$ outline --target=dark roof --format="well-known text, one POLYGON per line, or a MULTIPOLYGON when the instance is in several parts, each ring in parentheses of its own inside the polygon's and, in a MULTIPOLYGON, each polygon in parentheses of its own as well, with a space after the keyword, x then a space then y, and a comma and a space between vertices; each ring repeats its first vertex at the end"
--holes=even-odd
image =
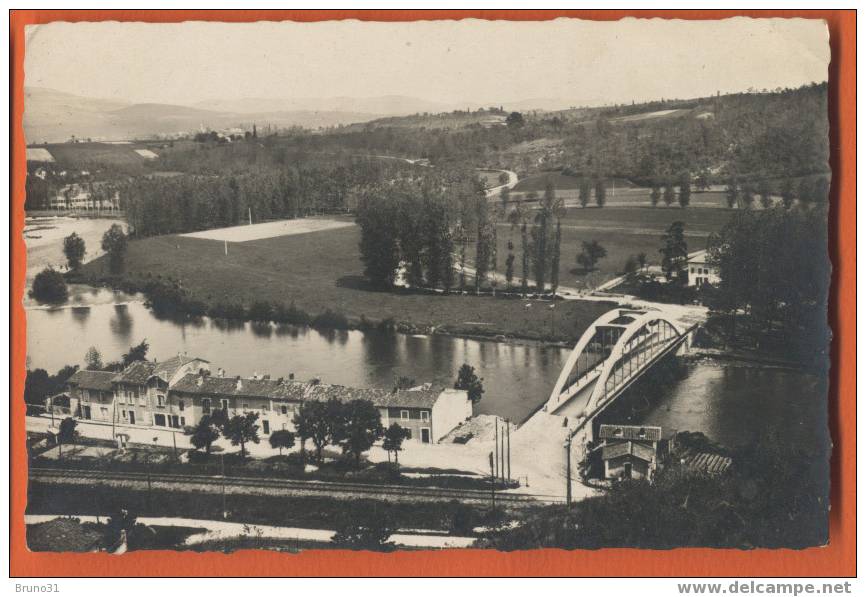
POLYGON ((185 365, 197 360, 204 362, 208 362, 206 360, 194 357, 190 357, 185 355, 179 355, 158 363, 157 363, 153 370, 152 375, 157 376, 166 381, 173 377, 178 370, 185 365))
POLYGON ((387 394, 377 406, 388 407, 404 407, 427 408, 432 408, 436 401, 442 393, 442 390, 400 390, 387 394))
POLYGON ((69 518, 58 518, 45 522, 31 525, 27 525, 26 539, 28 548, 33 551, 78 552, 86 552, 97 551, 102 540, 102 534, 94 529, 84 527, 79 521, 69 518))
POLYGON ((103 391, 112 391, 112 381, 117 374, 110 371, 97 371, 79 370, 69 378, 68 383, 84 389, 89 389, 103 391))
POLYGON ((653 449, 642 444, 630 441, 625 442, 612 445, 607 445, 602 448, 602 460, 608 460, 625 455, 631 455, 647 462, 652 462, 655 454, 653 449))
POLYGON ((207 396, 248 397, 299 402, 305 400, 325 401, 332 398, 342 401, 361 399, 369 400, 378 407, 431 408, 440 394, 440 390, 404 390, 394 391, 378 388, 355 388, 338 385, 285 380, 221 377, 210 375, 187 374, 171 387, 173 392, 207 396))
POLYGON ((621 425, 601 424, 599 431, 599 437, 602 439, 619 439, 649 441, 659 441, 661 438, 662 428, 655 426, 643 426, 621 425))
POLYGON ((713 475, 723 474, 732 464, 732 459, 722 455, 704 452, 699 452, 689 449, 679 457, 683 465, 692 470, 713 475))
POLYGON ((183 355, 179 355, 161 362, 135 361, 114 378, 114 382, 144 385, 152 376, 156 376, 168 382, 181 367, 193 361, 198 360, 208 362, 203 359, 183 355))
POLYGON ((148 380, 151 376, 156 365, 154 363, 146 361, 135 361, 128 366, 114 378, 114 382, 119 383, 124 383, 142 385, 146 384, 148 380))
POLYGON ((282 380, 241 378, 221 377, 210 375, 187 374, 170 388, 174 392, 213 396, 235 396, 256 397, 272 399, 294 400, 298 401, 303 400, 307 384, 299 382, 282 380))

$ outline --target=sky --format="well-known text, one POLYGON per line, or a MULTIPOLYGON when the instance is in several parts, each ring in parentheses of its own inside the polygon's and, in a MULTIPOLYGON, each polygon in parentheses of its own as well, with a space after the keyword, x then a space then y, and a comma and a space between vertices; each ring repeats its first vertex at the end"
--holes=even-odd
POLYGON ((481 21, 477 20, 394 23, 331 21, 318 23, 266 22, 243 24, 190 22, 175 24, 116 23, 55 23, 28 27, 25 54, 25 86, 50 88, 87 97, 190 105, 211 99, 410 96, 432 101, 494 103, 541 97, 565 100, 577 106, 672 98, 688 98, 743 90, 793 86, 826 80, 830 53, 827 30, 822 20, 736 18, 719 21, 624 20, 611 23, 563 19, 545 22, 481 21))

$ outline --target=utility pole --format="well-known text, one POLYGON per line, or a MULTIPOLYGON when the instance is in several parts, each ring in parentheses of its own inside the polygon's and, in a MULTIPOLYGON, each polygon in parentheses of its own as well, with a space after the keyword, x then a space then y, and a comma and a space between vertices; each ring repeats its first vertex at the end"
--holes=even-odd
POLYGON ((222 501, 222 510, 223 518, 226 519, 227 518, 226 497, 226 482, 225 473, 224 454, 220 454, 221 460, 221 475, 222 481, 221 485, 222 501))
POLYGON ((507 452, 507 478, 510 483, 511 480, 511 474, 510 459, 511 455, 510 446, 510 420, 506 418, 506 430, 507 452))
POLYGON ((495 437, 494 450, 493 452, 495 456, 495 478, 499 478, 499 433, 498 418, 495 418, 495 437))
POLYGON ((501 456, 501 476, 503 483, 505 480, 505 430, 503 429, 502 433, 502 437, 500 442, 501 456))
POLYGON ((227 257, 228 252, 227 247, 227 239, 224 239, 224 253, 227 257))
POLYGON ((495 486, 494 463, 494 459, 493 452, 489 453, 489 458, 491 474, 491 511, 495 513, 495 486))
POLYGON ((252 225, 251 210, 251 208, 248 208, 249 224, 252 225))
POLYGON ((572 501, 571 472, 571 456, 572 434, 569 432, 564 446, 566 451, 566 501, 568 506, 570 506, 572 501))

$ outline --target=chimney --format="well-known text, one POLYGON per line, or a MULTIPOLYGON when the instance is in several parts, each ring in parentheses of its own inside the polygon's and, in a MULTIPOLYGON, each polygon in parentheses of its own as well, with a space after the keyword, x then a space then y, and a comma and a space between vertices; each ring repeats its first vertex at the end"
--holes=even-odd
POLYGON ((270 380, 271 377, 270 374, 264 374, 262 377, 263 380, 270 380))
POLYGON ((289 373, 289 380, 294 380, 295 376, 294 373, 289 373))
POLYGON ((260 376, 258 372, 256 371, 254 371, 253 374, 253 379, 257 380, 260 379, 260 376))
POLYGON ((200 387, 201 386, 203 385, 204 377, 201 373, 200 373, 196 381, 196 385, 200 387))
POLYGON ((240 376, 237 376, 236 379, 236 390, 240 391, 243 388, 243 384, 240 376))
POLYGON ((217 373, 218 377, 222 378, 225 374, 225 371, 222 367, 218 368, 217 373))

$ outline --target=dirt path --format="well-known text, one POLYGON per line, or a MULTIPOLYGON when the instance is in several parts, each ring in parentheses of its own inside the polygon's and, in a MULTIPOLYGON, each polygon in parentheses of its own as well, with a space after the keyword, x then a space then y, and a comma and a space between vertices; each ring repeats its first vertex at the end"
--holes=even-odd
MULTIPOLYGON (((199 528, 204 530, 186 538, 183 545, 192 546, 206 542, 242 538, 254 538, 308 541, 329 543, 335 534, 333 530, 275 526, 213 520, 170 517, 138 517, 137 522, 150 526, 199 528)), ((390 536, 389 541, 399 546, 434 549, 455 548, 467 548, 472 546, 476 538, 433 534, 396 533, 390 536)), ((62 517, 58 515, 32 515, 25 515, 25 523, 29 525, 47 522, 62 517)), ((82 522, 96 522, 96 516, 74 515, 82 522)))

